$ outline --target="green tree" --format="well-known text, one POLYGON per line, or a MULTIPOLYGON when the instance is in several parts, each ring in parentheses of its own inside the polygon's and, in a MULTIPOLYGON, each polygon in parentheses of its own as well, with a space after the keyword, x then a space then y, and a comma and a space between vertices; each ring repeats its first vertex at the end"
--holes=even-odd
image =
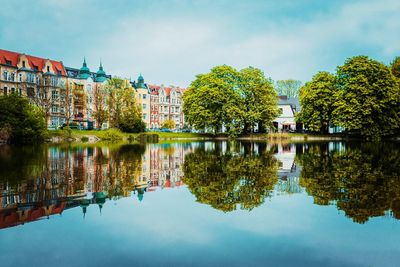
POLYGON ((238 118, 235 113, 240 113, 240 107, 241 98, 237 90, 238 78, 239 74, 235 69, 229 66, 224 65, 222 66, 218 66, 213 68, 210 73, 197 75, 195 80, 191 84, 189 88, 185 92, 183 96, 183 113, 184 111, 186 121, 191 125, 200 130, 208 128, 211 128, 215 134, 220 130, 223 124, 231 124, 235 118, 238 118))
POLYGON ((339 66, 337 70, 337 82, 338 90, 336 94, 336 98, 333 114, 335 124, 343 127, 347 131, 356 133, 366 138, 373 139, 378 139, 384 136, 392 134, 400 127, 399 106, 400 108, 400 88, 395 78, 388 67, 381 63, 364 56, 356 56, 347 60, 343 66, 339 66))
POLYGON ((300 94, 301 112, 297 114, 297 120, 304 124, 305 128, 315 132, 328 133, 329 126, 332 120, 333 104, 335 102, 336 82, 335 76, 327 72, 320 72, 314 76, 311 81, 305 84, 300 90, 300 94))
POLYGON ((0 96, 0 129, 6 128, 11 130, 10 142, 21 142, 40 141, 44 139, 47 134, 47 131, 45 118, 45 114, 41 108, 35 105, 29 103, 29 100, 16 94, 13 94, 5 96, 0 96))
POLYGON ((250 131, 256 123, 263 128, 271 123, 278 114, 276 94, 271 83, 259 69, 250 67, 239 71, 229 66, 224 65, 213 68, 210 73, 198 75, 189 88, 184 94, 183 99, 183 110, 186 121, 197 129, 211 128, 215 134, 220 130, 222 126, 226 127, 228 133, 233 136, 250 131))
POLYGON ((244 125, 243 131, 245 134, 254 129, 254 126, 258 125, 261 130, 265 130, 266 126, 270 126, 272 121, 279 115, 279 110, 277 107, 277 95, 271 81, 265 77, 264 73, 259 69, 251 67, 240 70, 240 81, 239 86, 244 105, 243 107, 244 111, 243 117, 244 125))
POLYGON ((391 64, 391 68, 392 74, 396 77, 400 79, 400 57, 396 57, 391 64))
POLYGON ((288 97, 297 97, 302 83, 300 82, 302 81, 291 79, 287 79, 289 80, 278 80, 276 83, 275 88, 278 94, 280 95, 284 95, 288 97))
POLYGON ((119 128, 121 130, 125 132, 140 132, 145 130, 145 124, 142 120, 141 109, 136 102, 135 93, 135 89, 130 85, 128 81, 115 77, 110 79, 105 86, 105 89, 108 94, 108 99, 107 103, 108 107, 109 115, 108 115, 110 122, 111 127, 119 128))
POLYGON ((162 124, 162 128, 173 129, 176 127, 175 121, 171 119, 169 119, 165 120, 162 124))
POLYGON ((107 102, 106 104, 107 97, 107 93, 103 86, 99 86, 94 89, 93 95, 94 105, 94 111, 95 109, 93 116, 95 119, 97 124, 97 128, 101 130, 103 123, 107 120, 109 116, 109 112, 107 109, 107 102))

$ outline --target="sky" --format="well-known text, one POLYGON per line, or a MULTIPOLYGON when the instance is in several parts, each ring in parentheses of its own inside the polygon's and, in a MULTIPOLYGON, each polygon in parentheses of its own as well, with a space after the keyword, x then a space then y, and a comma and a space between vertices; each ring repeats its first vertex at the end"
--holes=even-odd
POLYGON ((319 71, 334 72, 337 66, 343 64, 348 57, 364 54, 388 65, 400 52, 400 0, 364 0, 360 1, 342 0, 329 1, 321 0, 271 1, 243 0, 199 0, 195 1, 175 0, 148 0, 144 1, 124 0, 103 1, 87 0, 22 0, 16 1, 0 0, 0 48, 61 61, 68 67, 80 67, 85 56, 91 71, 97 71, 101 59, 106 73, 135 80, 141 72, 147 83, 182 86, 188 86, 198 73, 206 73, 214 66, 226 64, 239 69, 251 66, 259 68, 273 80, 296 79, 306 82, 319 71))

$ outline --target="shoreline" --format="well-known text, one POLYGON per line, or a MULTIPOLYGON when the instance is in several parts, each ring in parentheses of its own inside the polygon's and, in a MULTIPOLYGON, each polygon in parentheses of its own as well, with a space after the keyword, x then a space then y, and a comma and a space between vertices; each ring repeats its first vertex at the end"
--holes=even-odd
MULTIPOLYGON (((215 136, 208 134, 184 133, 162 132, 163 133, 155 132, 149 132, 132 134, 119 132, 114 134, 109 135, 104 132, 99 131, 95 132, 78 131, 74 131, 69 136, 61 135, 58 133, 50 133, 50 137, 46 141, 46 143, 52 143, 56 144, 65 143, 88 144, 93 144, 101 142, 153 142, 153 143, 169 141, 204 141, 208 140, 215 141, 229 140, 246 141, 258 141, 281 142, 297 142, 320 141, 330 141, 353 140, 361 140, 356 138, 350 138, 345 136, 333 135, 332 136, 326 135, 298 134, 295 133, 291 134, 284 133, 274 134, 256 134, 245 136, 241 136, 234 138, 230 138, 227 136, 215 136)), ((394 138, 393 141, 400 140, 400 138, 394 138)))

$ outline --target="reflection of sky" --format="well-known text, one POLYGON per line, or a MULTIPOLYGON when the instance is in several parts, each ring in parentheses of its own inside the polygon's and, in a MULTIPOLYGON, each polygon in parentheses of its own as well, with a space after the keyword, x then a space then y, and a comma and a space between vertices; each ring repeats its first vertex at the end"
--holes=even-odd
POLYGON ((320 206, 312 204, 312 198, 302 194, 276 196, 267 200, 263 205, 251 211, 236 211, 229 213, 224 213, 197 202, 185 186, 171 190, 166 189, 146 194, 144 201, 140 202, 134 197, 106 202, 100 215, 97 205, 90 205, 84 220, 80 207, 65 211, 62 215, 0 231, 0 240, 1 248, 0 261, 3 266, 122 266, 145 265, 212 265, 309 266, 391 266, 400 259, 397 236, 400 231, 400 222, 383 217, 370 219, 366 224, 355 224, 333 206, 320 206))

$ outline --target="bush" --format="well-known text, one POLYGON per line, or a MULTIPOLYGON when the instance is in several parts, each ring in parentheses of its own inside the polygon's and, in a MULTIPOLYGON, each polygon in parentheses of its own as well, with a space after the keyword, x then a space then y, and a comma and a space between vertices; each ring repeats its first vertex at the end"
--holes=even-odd
POLYGON ((116 140, 121 140, 123 139, 123 135, 119 129, 112 128, 105 131, 104 132, 104 136, 103 134, 102 139, 107 140, 115 141, 116 140))
POLYGON ((9 141, 15 143, 39 141, 43 141, 47 134, 47 131, 45 117, 43 111, 38 107, 29 103, 28 99, 14 94, 6 96, 0 96, 0 129, 7 128, 11 133, 9 136, 9 141))
POLYGON ((123 116, 120 121, 118 125, 118 128, 124 132, 129 133, 135 133, 144 132, 146 127, 146 124, 142 121, 140 117, 134 116, 123 116))

